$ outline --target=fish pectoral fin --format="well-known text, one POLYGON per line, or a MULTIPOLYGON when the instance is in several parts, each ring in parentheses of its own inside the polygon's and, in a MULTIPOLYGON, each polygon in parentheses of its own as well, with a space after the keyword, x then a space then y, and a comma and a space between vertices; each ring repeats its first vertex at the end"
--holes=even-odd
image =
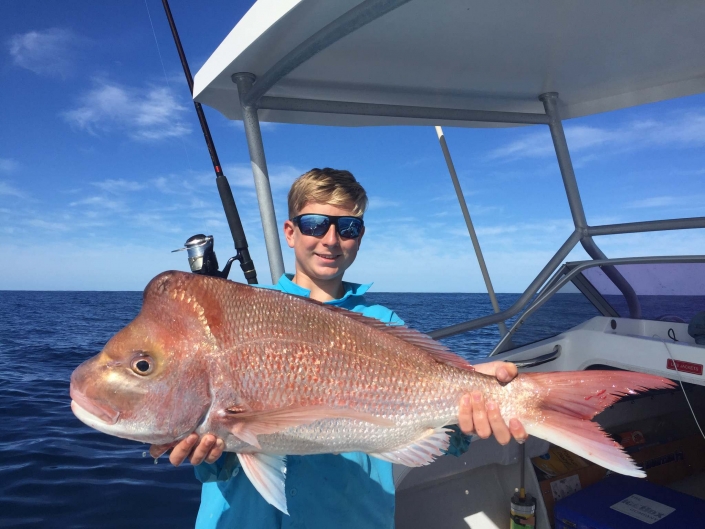
POLYGON ((261 453, 249 454, 238 453, 237 455, 243 469, 252 484, 265 500, 283 513, 288 515, 285 491, 286 467, 286 456, 281 456, 261 453))
POLYGON ((370 456, 390 462, 407 466, 414 467, 427 465, 434 461, 435 457, 442 455, 448 448, 450 439, 449 434, 452 430, 442 427, 434 429, 430 428, 424 432, 424 434, 412 442, 387 452, 379 453, 369 453, 370 456))
POLYGON ((319 420, 330 419, 352 419, 386 427, 390 427, 395 425, 392 421, 367 413, 345 408, 338 408, 327 406, 311 406, 293 405, 288 407, 271 410, 254 411, 239 413, 230 413, 226 414, 231 433, 245 442, 259 448, 258 435, 278 433, 289 428, 310 424, 319 420))

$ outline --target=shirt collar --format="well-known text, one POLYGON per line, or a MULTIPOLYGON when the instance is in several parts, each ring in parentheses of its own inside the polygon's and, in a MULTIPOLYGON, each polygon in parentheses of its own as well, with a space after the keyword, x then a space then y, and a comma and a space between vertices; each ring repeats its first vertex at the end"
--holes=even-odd
MULTIPOLYGON (((372 285, 372 283, 366 284, 361 284, 351 283, 343 281, 344 294, 341 298, 324 302, 327 304, 336 305, 343 304, 346 300, 352 296, 360 296, 366 293, 372 285)), ((288 273, 281 276, 278 283, 279 286, 283 292, 304 297, 310 297, 310 290, 302 287, 292 281, 293 275, 288 273)))

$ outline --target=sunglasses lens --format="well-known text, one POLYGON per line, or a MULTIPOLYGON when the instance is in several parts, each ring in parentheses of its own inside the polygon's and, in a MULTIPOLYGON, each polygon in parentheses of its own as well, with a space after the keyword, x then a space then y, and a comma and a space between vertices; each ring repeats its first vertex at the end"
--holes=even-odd
POLYGON ((327 216, 311 214, 309 215, 302 215, 299 220, 299 228, 302 234, 312 236, 320 237, 326 234, 330 225, 330 221, 327 216))
POLYGON ((362 226, 362 222, 359 218, 353 217, 343 217, 338 220, 338 232, 341 237, 346 238, 356 238, 360 235, 362 226))

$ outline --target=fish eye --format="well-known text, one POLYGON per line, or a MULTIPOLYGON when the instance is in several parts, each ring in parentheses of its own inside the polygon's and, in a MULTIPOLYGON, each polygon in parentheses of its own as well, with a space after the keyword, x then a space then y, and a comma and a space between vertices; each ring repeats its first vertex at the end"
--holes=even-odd
POLYGON ((135 357, 132 361, 131 366, 133 371, 137 374, 143 376, 149 375, 153 370, 154 367, 152 358, 143 354, 135 357))

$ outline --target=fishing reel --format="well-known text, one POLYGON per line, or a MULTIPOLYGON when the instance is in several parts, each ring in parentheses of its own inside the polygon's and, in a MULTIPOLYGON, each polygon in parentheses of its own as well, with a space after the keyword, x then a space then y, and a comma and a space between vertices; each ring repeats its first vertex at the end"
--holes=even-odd
POLYGON ((176 252, 186 250, 188 255, 188 260, 190 268, 193 273, 227 279, 233 262, 239 260, 239 256, 230 257, 222 271, 219 270, 217 258, 213 248, 214 246, 214 239, 212 235, 196 234, 187 240, 184 247, 173 251, 176 252))

